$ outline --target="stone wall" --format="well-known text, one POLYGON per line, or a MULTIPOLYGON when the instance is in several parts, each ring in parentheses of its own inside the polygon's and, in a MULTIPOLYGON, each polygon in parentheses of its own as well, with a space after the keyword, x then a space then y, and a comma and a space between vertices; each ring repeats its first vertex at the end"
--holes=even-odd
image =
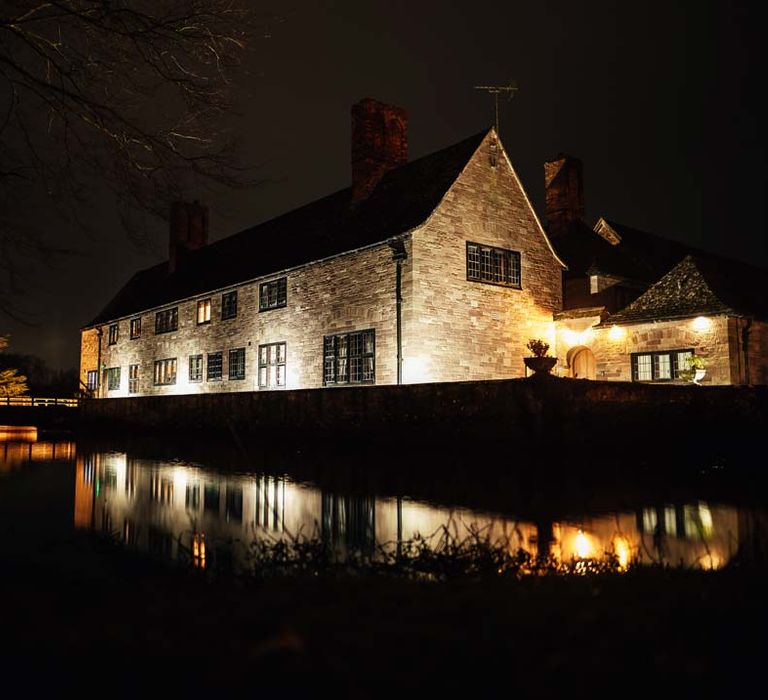
POLYGON ((96 328, 92 328, 82 331, 81 336, 81 349, 80 372, 79 376, 81 389, 87 386, 87 375, 88 371, 99 370, 99 354, 100 330, 96 328))
MULTIPOLYGON (((395 303, 395 265, 389 245, 377 246, 260 279, 211 294, 202 295, 162 308, 178 307, 178 331, 155 334, 155 309, 141 314, 141 338, 130 339, 130 318, 118 319, 119 337, 117 344, 109 345, 108 323, 102 326, 102 367, 121 367, 120 389, 110 392, 104 384, 99 392, 102 397, 128 397, 128 366, 139 364, 139 395, 252 391, 258 389, 258 348, 260 344, 286 342, 287 389, 323 386, 323 336, 329 334, 370 329, 375 331, 376 355, 375 370, 377 383, 394 383, 396 378, 395 303), (189 355, 223 353, 223 377, 221 381, 206 381, 196 382, 189 382, 189 355), (261 283, 287 275, 287 306, 259 312, 259 289, 261 283), (174 385, 154 387, 154 361, 167 358, 177 358, 177 379, 174 385), (246 369, 245 379, 228 380, 228 350, 245 347, 246 369), (238 292, 237 317, 225 320, 221 318, 222 294, 233 290, 238 292), (197 325, 197 301, 211 298, 211 322, 197 325)), ((96 367, 96 329, 88 329, 82 333, 81 375, 96 367)), ((403 265, 405 278, 409 278, 410 255, 403 265)))
MULTIPOLYGON (((558 321, 558 355, 562 363, 570 348, 578 345, 590 348, 596 359, 597 379, 632 382, 631 353, 692 349, 705 360, 706 374, 701 383, 707 385, 724 385, 734 383, 743 383, 738 372, 735 341, 736 329, 726 316, 716 316, 703 319, 685 319, 600 328, 586 328, 583 319, 558 321)), ((566 375, 569 367, 560 365, 561 374, 566 375)))
POLYGON ((413 234, 413 297, 405 320, 405 381, 452 381, 511 378, 524 376, 523 357, 528 354, 525 345, 532 338, 542 338, 554 346, 553 313, 560 309, 562 301, 561 266, 554 255, 519 182, 493 135, 489 134, 429 220, 413 234), (517 289, 467 280, 467 241, 520 252, 522 289, 517 289))

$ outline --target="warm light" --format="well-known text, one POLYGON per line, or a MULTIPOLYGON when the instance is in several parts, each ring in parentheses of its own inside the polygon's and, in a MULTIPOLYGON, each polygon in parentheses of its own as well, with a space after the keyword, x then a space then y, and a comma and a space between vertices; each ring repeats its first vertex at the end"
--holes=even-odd
POLYGON ((560 330, 560 334, 564 342, 571 347, 587 344, 593 340, 594 334, 592 327, 589 327, 580 332, 565 328, 560 330))
POLYGON ((708 318, 701 316, 694 318, 692 324, 694 331, 702 332, 707 330, 710 328, 711 322, 708 318))
POLYGON ((403 365, 403 383, 415 383, 426 382, 430 380, 429 366, 429 362, 427 358, 422 356, 404 358, 403 365))
POLYGON ((206 554, 205 533, 194 533, 193 534, 192 548, 193 565, 198 568, 205 568, 206 564, 206 554))
POLYGON ((628 568, 630 556, 630 549, 627 541, 624 537, 616 536, 613 543, 615 553, 618 560, 619 566, 620 569, 625 570, 628 568))
POLYGON ((616 325, 613 325, 609 332, 609 339, 613 341, 619 341, 624 339, 626 335, 626 330, 616 325))
POLYGON ((575 540, 575 549, 576 555, 580 558, 587 558, 591 555, 593 548, 589 538, 580 530, 579 530, 575 540))

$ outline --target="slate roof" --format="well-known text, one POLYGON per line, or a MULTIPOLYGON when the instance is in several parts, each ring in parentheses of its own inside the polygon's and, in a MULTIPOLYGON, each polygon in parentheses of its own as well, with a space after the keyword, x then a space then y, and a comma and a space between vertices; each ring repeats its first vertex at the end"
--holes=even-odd
POLYGON ((621 236, 621 242, 615 246, 581 221, 567 234, 553 241, 558 255, 567 263, 570 277, 594 274, 602 274, 640 283, 645 285, 657 280, 688 254, 697 250, 686 245, 606 219, 603 219, 621 236))
POLYGON ((700 315, 729 314, 741 316, 754 316, 761 319, 768 319, 768 270, 710 255, 703 254, 695 256, 689 254, 676 266, 626 308, 610 316, 602 325, 612 325, 618 323, 631 323, 691 317, 700 315))
POLYGON ((169 275, 166 262, 136 273, 88 326, 133 314, 209 291, 219 289, 383 241, 417 227, 429 217, 489 132, 485 130, 454 145, 399 167, 385 174, 368 198, 350 207, 352 190, 347 188, 186 255, 174 273, 169 275))

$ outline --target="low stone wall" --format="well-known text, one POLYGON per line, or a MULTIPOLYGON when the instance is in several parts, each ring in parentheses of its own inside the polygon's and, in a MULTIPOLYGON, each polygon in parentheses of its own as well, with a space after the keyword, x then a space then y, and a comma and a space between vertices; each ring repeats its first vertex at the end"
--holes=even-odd
POLYGON ((768 425, 768 392, 765 387, 728 387, 668 386, 549 378, 514 380, 260 392, 87 400, 80 408, 83 429, 102 431, 128 430, 151 434, 192 433, 198 438, 223 434, 262 440, 266 444, 319 441, 426 445, 436 443, 459 444, 482 451, 489 445, 506 445, 512 452, 528 448, 574 450, 598 455, 612 448, 619 458, 626 450, 651 448, 660 454, 671 448, 687 449, 690 444, 705 444, 714 450, 719 443, 756 441, 768 425))

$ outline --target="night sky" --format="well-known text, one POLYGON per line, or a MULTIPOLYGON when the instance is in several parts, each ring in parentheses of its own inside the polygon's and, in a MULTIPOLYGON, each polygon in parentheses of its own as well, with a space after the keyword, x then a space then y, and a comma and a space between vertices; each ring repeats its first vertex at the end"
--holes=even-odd
MULTIPOLYGON (((239 88, 240 114, 231 119, 247 160, 257 164, 265 183, 253 190, 198 196, 211 206, 211 240, 218 239, 349 185, 350 104, 367 96, 406 107, 409 114, 410 157, 415 158, 454 143, 493 123, 492 99, 472 86, 517 81, 520 90, 511 102, 502 101, 501 140, 541 217, 544 160, 562 151, 583 159, 588 222, 601 216, 750 262, 767 266, 766 203, 764 108, 760 106, 765 63, 755 2, 662 2, 630 3, 541 0, 535 3, 501 2, 439 2, 435 0, 372 2, 297 0, 263 35, 254 38, 248 62, 250 73, 239 88)), ((167 225, 158 221, 154 246, 138 250, 120 231, 110 199, 96 194, 89 215, 99 234, 90 238, 62 233, 62 244, 82 252, 42 274, 28 300, 39 318, 31 327, 0 316, 0 334, 11 335, 11 351, 37 354, 56 368, 77 367, 80 327, 93 318, 135 271, 167 258, 167 225)))

